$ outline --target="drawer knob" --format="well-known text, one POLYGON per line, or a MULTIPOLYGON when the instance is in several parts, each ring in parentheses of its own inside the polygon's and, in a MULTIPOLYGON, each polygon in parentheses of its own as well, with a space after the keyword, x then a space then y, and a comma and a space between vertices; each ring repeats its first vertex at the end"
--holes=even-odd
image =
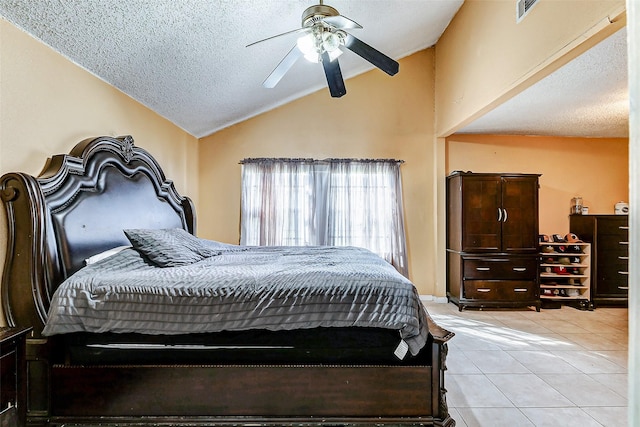
POLYGON ((529 290, 526 288, 514 288, 514 292, 526 292, 529 290))
POLYGON ((489 288, 478 288, 477 291, 480 292, 487 293, 491 291, 491 289, 489 288))
POLYGON ((525 267, 515 267, 514 266, 513 271, 519 272, 523 272, 527 271, 527 268, 525 267))
POLYGON ((479 271, 490 271, 490 268, 488 267, 476 267, 476 270, 479 271))

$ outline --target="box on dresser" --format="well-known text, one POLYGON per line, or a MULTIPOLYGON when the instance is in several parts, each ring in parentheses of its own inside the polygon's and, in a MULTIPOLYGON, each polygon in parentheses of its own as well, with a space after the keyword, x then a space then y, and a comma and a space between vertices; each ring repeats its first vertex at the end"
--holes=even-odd
POLYGON ((595 306, 604 305, 613 305, 626 306, 628 301, 628 215, 570 215, 570 226, 571 232, 577 234, 580 239, 592 244, 591 269, 592 273, 591 292, 591 297, 595 306))

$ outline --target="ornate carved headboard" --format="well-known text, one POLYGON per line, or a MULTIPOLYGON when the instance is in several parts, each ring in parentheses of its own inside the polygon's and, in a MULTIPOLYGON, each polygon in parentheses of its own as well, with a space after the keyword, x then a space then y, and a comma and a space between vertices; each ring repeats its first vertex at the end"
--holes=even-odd
POLYGON ((195 234, 195 211, 191 200, 178 194, 172 182, 166 179, 160 166, 148 152, 135 146, 131 136, 114 138, 110 137, 89 138, 79 143, 68 154, 51 156, 38 178, 24 173, 7 173, 0 180, 0 194, 6 208, 8 227, 7 254, 2 281, 2 301, 7 325, 33 326, 34 336, 38 336, 46 319, 51 296, 61 282, 83 266, 86 258, 108 249, 129 243, 122 229, 133 228, 183 228, 195 234))

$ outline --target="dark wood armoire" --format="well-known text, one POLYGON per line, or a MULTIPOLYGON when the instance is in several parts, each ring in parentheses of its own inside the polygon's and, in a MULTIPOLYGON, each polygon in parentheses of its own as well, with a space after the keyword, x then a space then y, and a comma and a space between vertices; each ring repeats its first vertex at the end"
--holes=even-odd
POLYGON ((538 311, 540 307, 538 276, 538 174, 473 173, 456 171, 447 177, 447 297, 461 309, 468 307, 503 307, 534 306, 538 311))

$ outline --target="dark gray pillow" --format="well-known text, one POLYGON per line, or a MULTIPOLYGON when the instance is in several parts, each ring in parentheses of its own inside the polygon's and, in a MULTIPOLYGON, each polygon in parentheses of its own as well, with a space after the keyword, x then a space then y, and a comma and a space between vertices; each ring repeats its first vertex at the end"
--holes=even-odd
POLYGON ((200 239, 193 235, 182 229, 174 228, 176 229, 128 229, 123 231, 135 249, 155 264, 161 267, 173 267, 186 265, 195 263, 207 257, 219 255, 222 251, 205 246, 200 239))

